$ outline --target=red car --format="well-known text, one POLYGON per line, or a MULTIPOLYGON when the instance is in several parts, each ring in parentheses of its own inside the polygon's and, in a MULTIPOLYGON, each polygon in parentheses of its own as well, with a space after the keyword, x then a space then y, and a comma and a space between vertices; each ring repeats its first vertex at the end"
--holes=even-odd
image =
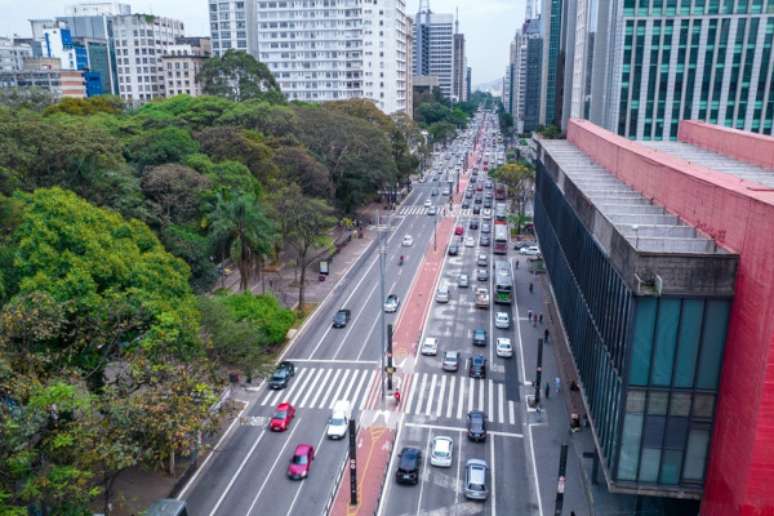
POLYGON ((460 236, 461 236, 464 234, 464 230, 463 226, 459 225, 455 227, 455 235, 460 236))
POLYGON ((312 445, 308 444, 298 444, 289 464, 287 474, 290 479, 301 480, 308 476, 314 456, 314 449, 312 445))
POLYGON ((285 402, 278 404, 272 417, 270 424, 270 431, 277 431, 281 432, 287 430, 295 414, 295 408, 289 403, 285 402))

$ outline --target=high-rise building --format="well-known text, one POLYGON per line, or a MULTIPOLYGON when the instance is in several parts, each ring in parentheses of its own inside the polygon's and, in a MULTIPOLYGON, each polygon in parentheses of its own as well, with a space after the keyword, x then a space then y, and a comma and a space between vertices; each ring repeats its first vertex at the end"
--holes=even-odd
POLYGON ((61 68, 61 62, 59 58, 24 58, 23 69, 14 71, 0 71, 0 89, 13 88, 28 88, 33 87, 47 90, 56 98, 83 98, 87 96, 87 79, 83 70, 66 70, 61 68))
POLYGON ((6 38, 0 38, 0 72, 13 72, 23 70, 24 59, 28 59, 33 57, 32 47, 28 44, 18 42, 12 39, 6 38))
POLYGON ((213 54, 220 56, 230 49, 246 51, 257 57, 257 33, 258 29, 256 13, 256 8, 258 4, 255 0, 209 0, 208 4, 209 8, 210 30, 213 54))
POLYGON ((414 30, 413 21, 411 17, 407 16, 405 17, 406 23, 406 40, 405 44, 406 54, 406 72, 405 76, 406 84, 406 96, 405 103, 406 105, 404 111, 409 118, 413 118, 413 96, 414 92, 413 83, 413 52, 414 30))
POLYGON ((542 29, 541 15, 537 13, 532 3, 528 1, 526 17, 521 29, 517 31, 509 50, 509 64, 505 75, 511 79, 504 84, 504 99, 507 95, 507 108, 513 117, 515 130, 519 133, 534 131, 540 124, 540 114, 541 102, 544 92, 541 86, 543 70, 542 64, 544 43, 542 29))
POLYGON ((560 125, 562 116, 564 73, 563 31, 566 23, 567 5, 573 3, 566 0, 543 0, 541 16, 543 21, 543 44, 540 112, 539 119, 541 125, 560 125))
POLYGON ((161 58, 160 62, 164 73, 165 93, 167 97, 183 94, 198 96, 202 95, 201 86, 198 77, 202 64, 210 57, 211 51, 210 39, 197 37, 181 37, 176 40, 174 45, 168 46, 161 58))
POLYGON ((774 9, 774 2, 755 1, 751 2, 712 1, 708 2, 633 2, 626 0, 578 0, 576 12, 572 59, 565 62, 572 77, 571 116, 582 117, 628 138, 644 140, 677 139, 680 119, 692 119, 764 134, 772 134, 774 117, 774 96, 770 92, 774 62, 772 47, 774 36, 774 18, 765 15, 774 9))
POLYGON ((467 98, 470 99, 472 95, 472 68, 468 65, 466 68, 466 86, 467 98))
POLYGON ((465 85, 465 76, 467 65, 467 61, 465 49, 465 35, 459 32, 459 16, 457 12, 457 18, 455 22, 455 32, 453 42, 453 61, 452 84, 452 100, 463 102, 467 100, 467 93, 465 85))
POLYGON ((418 76, 429 75, 438 77, 441 91, 446 98, 450 99, 454 97, 454 83, 453 79, 454 65, 454 49, 455 45, 454 36, 455 17, 451 14, 433 13, 429 7, 429 0, 420 1, 420 8, 415 18, 415 33, 413 53, 414 75, 418 76))
POLYGON ((175 44, 176 40, 184 35, 184 27, 182 22, 169 18, 140 14, 113 16, 114 43, 118 68, 118 78, 121 98, 132 103, 141 103, 166 95, 165 86, 165 74, 160 60, 169 47, 175 44))

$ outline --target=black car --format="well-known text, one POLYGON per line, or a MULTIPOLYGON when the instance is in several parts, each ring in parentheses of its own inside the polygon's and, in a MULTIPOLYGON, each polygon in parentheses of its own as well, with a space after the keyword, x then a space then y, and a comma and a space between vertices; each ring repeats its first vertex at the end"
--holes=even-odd
POLYGON ((292 362, 284 361, 279 364, 270 378, 268 384, 269 388, 277 390, 284 389, 288 385, 290 378, 294 376, 295 368, 292 362))
POLYGON ((333 321, 333 328, 345 328, 350 320, 351 314, 350 310, 346 309, 340 309, 335 315, 333 321))
POLYGON ((469 376, 472 378, 486 378, 486 358, 481 354, 471 357, 469 367, 469 376))
POLYGON ((481 196, 477 196, 474 198, 474 202, 476 205, 480 205, 482 203, 482 199, 481 196))
POLYGON ((486 234, 482 234, 480 238, 480 240, 479 245, 483 247, 489 247, 491 242, 491 241, 490 237, 486 234))
POLYGON ((400 484, 410 484, 417 485, 421 466, 421 449, 406 447, 400 452, 398 460, 398 467, 396 473, 396 481, 400 484))
POLYGON ((459 253, 459 248, 458 244, 454 243, 453 243, 449 245, 448 250, 448 255, 451 256, 457 256, 459 253))
POLYGON ((471 190, 467 190, 465 193, 465 198, 468 199, 472 198, 473 196, 473 192, 471 190))
POLYGON ((473 332, 472 338, 472 342, 474 346, 487 346, 487 331, 483 328, 476 328, 473 332))
POLYGON ((479 224, 478 219, 474 219, 471 219, 469 223, 469 229, 473 230, 477 230, 479 228, 479 224))
POLYGON ((463 201, 462 205, 462 209, 466 209, 470 208, 470 203, 467 201, 463 201))
POLYGON ((473 208, 473 214, 478 215, 480 214, 481 208, 479 205, 474 205, 473 208))
POLYGON ((485 441, 487 433, 486 426, 486 415, 483 411, 473 410, 468 413, 467 418, 468 439, 477 442, 485 441))
POLYGON ((491 209, 492 207, 492 203, 491 199, 485 199, 483 204, 484 206, 484 208, 488 208, 491 209))

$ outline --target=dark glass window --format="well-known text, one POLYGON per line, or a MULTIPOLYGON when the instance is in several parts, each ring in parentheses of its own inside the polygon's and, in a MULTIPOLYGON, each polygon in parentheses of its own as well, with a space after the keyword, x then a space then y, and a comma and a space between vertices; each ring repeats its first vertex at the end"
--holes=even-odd
POLYGON ((729 314, 729 302, 725 300, 708 300, 706 306, 698 371, 696 386, 703 389, 717 389, 729 314))
POLYGON ((675 387, 689 388, 693 386, 694 371, 698 354, 704 305, 703 300, 691 299, 683 300, 677 355, 675 367, 674 382, 675 387))

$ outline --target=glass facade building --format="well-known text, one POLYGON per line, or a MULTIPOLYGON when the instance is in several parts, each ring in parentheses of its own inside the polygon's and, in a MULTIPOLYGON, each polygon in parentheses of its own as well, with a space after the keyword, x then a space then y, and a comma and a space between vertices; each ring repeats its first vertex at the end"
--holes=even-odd
MULTIPOLYGON (((586 225, 577 211, 577 190, 569 185, 565 175, 558 187, 559 164, 544 156, 538 163, 535 202, 535 225, 556 303, 580 379, 590 421, 594 430, 600 460, 610 483, 623 492, 645 492, 666 496, 678 492, 700 494, 703 486, 731 301, 731 296, 645 291, 631 281, 632 273, 621 268, 632 260, 615 260, 612 254, 620 252, 620 245, 607 248, 601 244, 604 240, 586 225)), ((672 257, 663 252, 665 268, 672 257)), ((583 217, 588 221, 588 208, 586 204, 583 217)), ((571 162, 575 168, 578 162, 575 157, 571 162)))

